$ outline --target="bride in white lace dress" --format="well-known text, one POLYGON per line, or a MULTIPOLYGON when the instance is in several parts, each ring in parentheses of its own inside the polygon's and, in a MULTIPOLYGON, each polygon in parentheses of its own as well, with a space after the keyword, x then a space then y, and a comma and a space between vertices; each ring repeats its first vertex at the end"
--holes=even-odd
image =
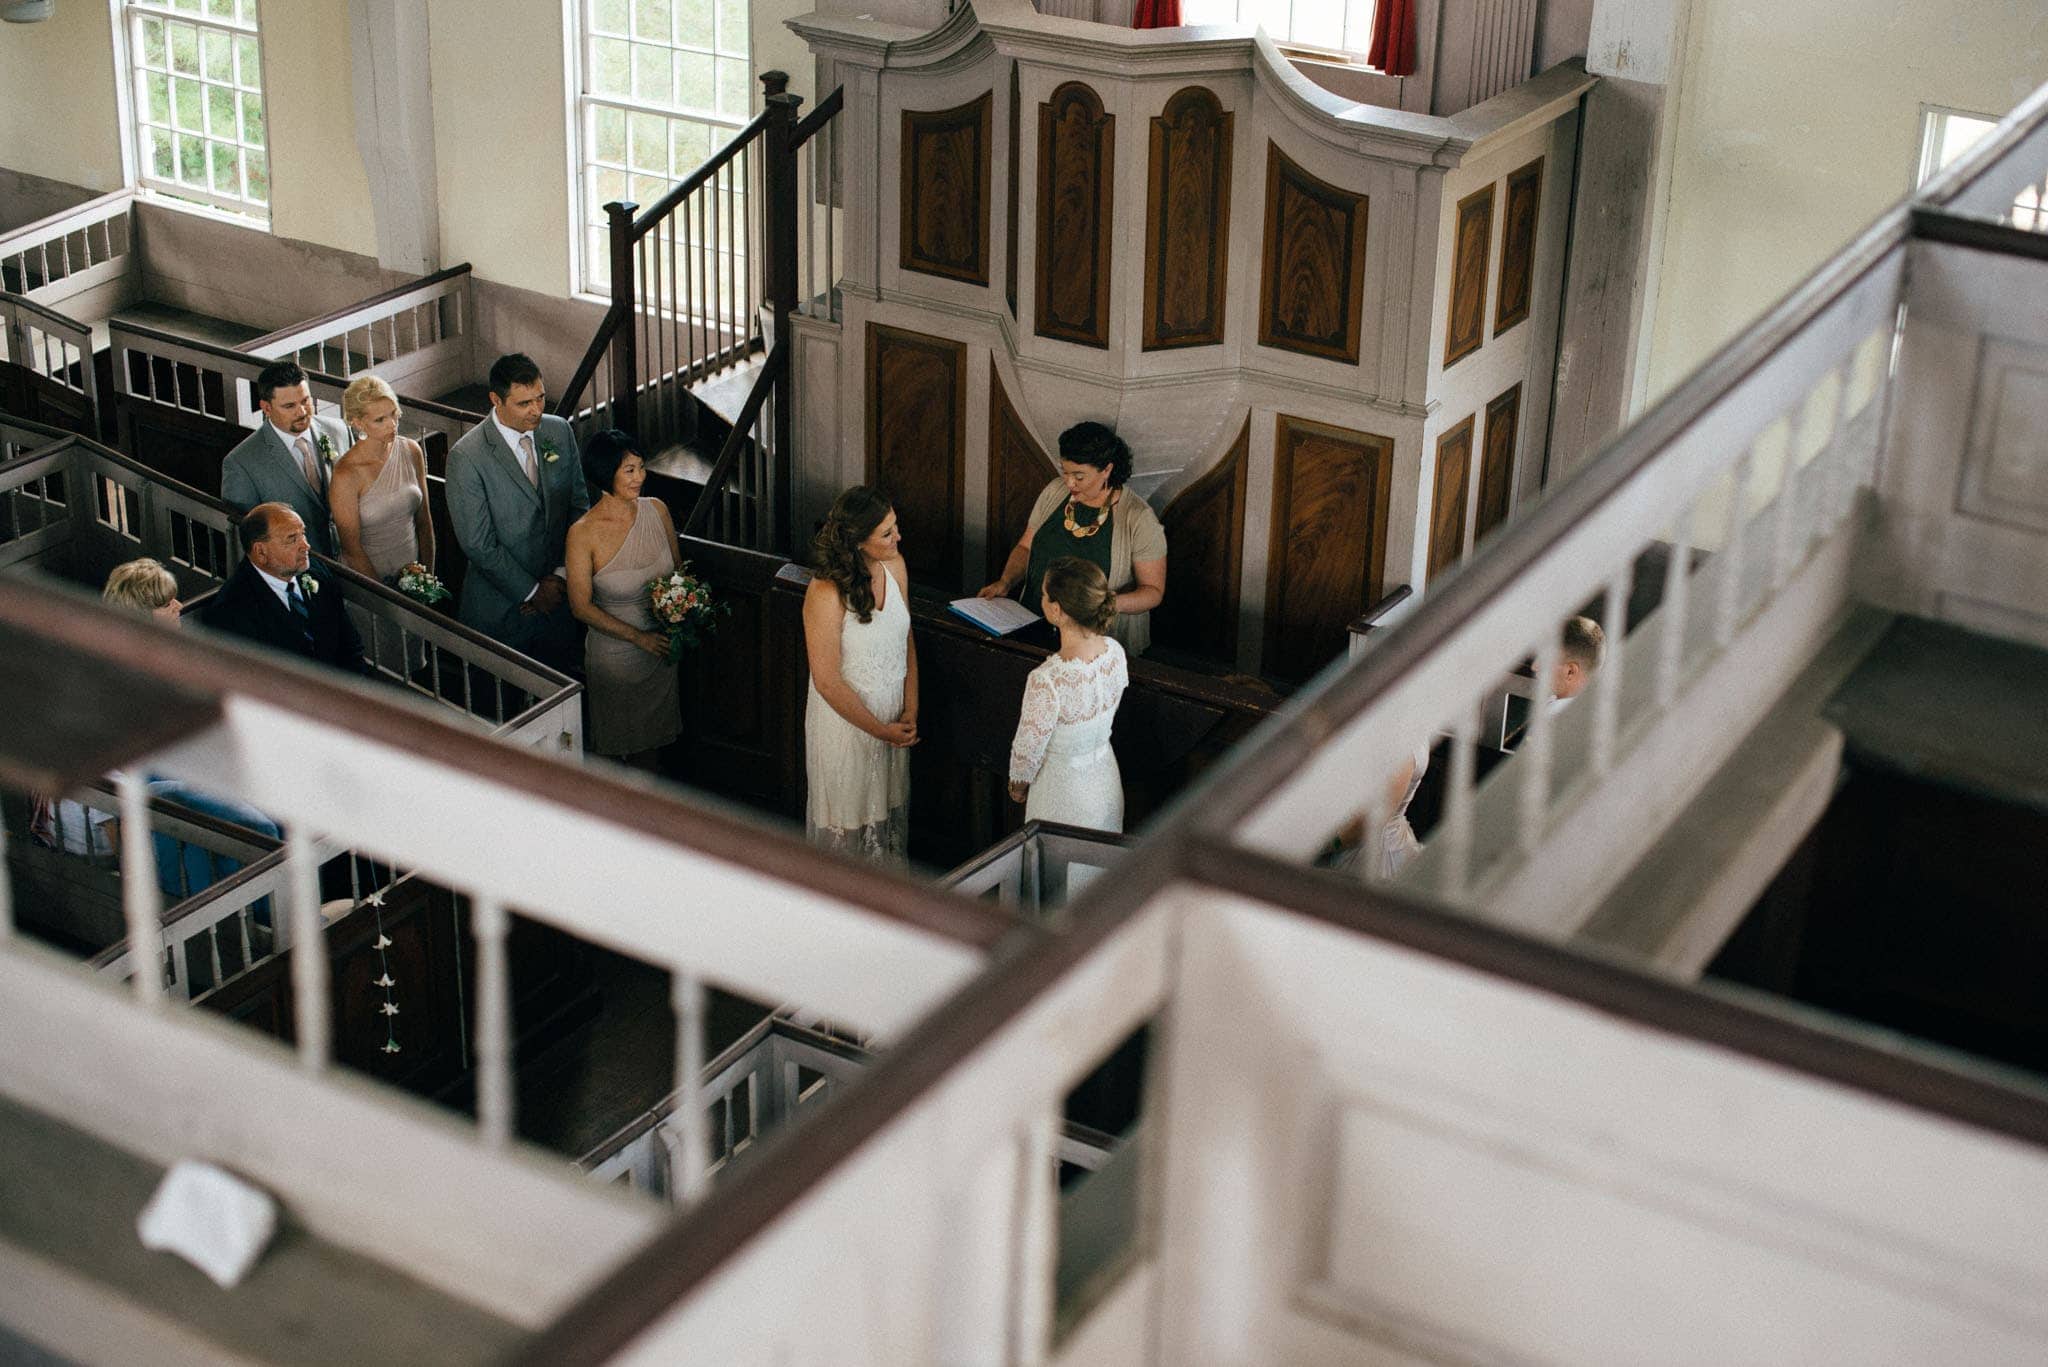
POLYGON ((1025 802, 1025 817, 1098 830, 1121 831, 1124 805, 1119 768, 1110 741, 1115 714, 1129 679, 1123 647, 1107 633, 1115 616, 1115 597, 1101 568, 1077 557, 1063 557, 1050 564, 1043 585, 1043 613, 1060 631, 1061 647, 1029 675, 1008 769, 1011 799, 1025 802))
POLYGON ((918 686, 917 661, 906 600, 907 570, 900 554, 897 518, 886 498, 867 486, 854 486, 839 496, 814 541, 814 577, 807 591, 803 613, 810 678, 806 711, 807 835, 820 846, 883 862, 905 863, 908 843, 908 748, 917 742, 918 686))

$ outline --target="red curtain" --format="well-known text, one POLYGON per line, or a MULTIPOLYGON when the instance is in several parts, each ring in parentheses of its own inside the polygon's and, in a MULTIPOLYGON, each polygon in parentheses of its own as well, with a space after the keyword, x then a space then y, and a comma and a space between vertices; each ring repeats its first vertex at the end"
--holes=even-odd
POLYGON ((1181 22, 1179 0, 1137 0, 1132 27, 1136 29, 1147 29, 1179 26, 1181 22))
POLYGON ((1413 74, 1416 68, 1416 21, 1414 0, 1378 0, 1374 11, 1373 34, 1367 60, 1371 65, 1391 75, 1404 76, 1413 74))

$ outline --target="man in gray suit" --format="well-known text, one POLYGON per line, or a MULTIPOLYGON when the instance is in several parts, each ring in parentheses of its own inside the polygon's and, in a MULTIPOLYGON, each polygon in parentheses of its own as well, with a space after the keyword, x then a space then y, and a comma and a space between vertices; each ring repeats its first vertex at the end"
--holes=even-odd
POLYGON ((523 653, 561 668, 574 667, 575 623, 568 606, 563 565, 566 532, 570 522, 588 510, 590 500, 575 438, 567 420, 546 414, 546 387, 536 362, 516 352, 497 359, 487 380, 492 413, 451 447, 446 464, 448 509, 457 541, 468 560, 458 613, 461 621, 523 653))
POLYGON ((316 417, 303 369, 286 359, 271 363, 258 372, 253 392, 265 421, 226 456, 221 469, 221 498, 241 514, 262 503, 284 503, 300 516, 312 551, 331 556, 334 552, 327 499, 327 482, 333 465, 352 446, 346 426, 334 418, 316 417))

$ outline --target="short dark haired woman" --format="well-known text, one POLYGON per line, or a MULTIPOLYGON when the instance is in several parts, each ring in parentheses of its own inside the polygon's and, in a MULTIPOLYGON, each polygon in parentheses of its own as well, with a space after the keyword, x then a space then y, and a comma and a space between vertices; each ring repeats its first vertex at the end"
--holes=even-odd
POLYGON ((1060 435, 1060 474, 1040 494, 998 578, 979 591, 982 598, 1006 596, 1021 583, 1029 587, 1025 601, 1031 606, 1051 562, 1068 555, 1093 563, 1103 571, 1114 592, 1116 614, 1109 631, 1131 654, 1142 654, 1149 645, 1149 613, 1163 601, 1166 584, 1166 536, 1150 506, 1125 487, 1133 466, 1129 447, 1109 426, 1093 421, 1075 424, 1060 435))
POLYGON ((581 453, 582 470, 594 496, 591 508, 568 528, 566 543, 567 597, 573 616, 587 626, 584 661, 590 722, 588 750, 649 770, 657 768, 660 749, 674 740, 681 730, 679 680, 666 632, 657 629, 646 585, 680 567, 680 547, 667 506, 658 498, 641 496, 646 466, 633 437, 620 430, 598 432, 581 453))
POLYGON ((806 711, 807 835, 821 846, 880 862, 906 863, 908 827, 908 748, 917 742, 918 670, 906 599, 908 585, 896 515, 887 497, 869 486, 853 486, 839 495, 812 544, 814 577, 806 593, 803 615, 810 680, 806 711))

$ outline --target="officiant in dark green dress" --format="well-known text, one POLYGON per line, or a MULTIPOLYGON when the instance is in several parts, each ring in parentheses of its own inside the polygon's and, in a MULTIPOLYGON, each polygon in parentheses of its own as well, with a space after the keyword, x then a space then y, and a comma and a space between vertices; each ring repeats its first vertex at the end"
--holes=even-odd
POLYGON ((1128 445, 1104 423, 1084 422, 1067 429, 1060 437, 1061 475, 1046 486, 1037 499, 1021 535, 1006 560, 1001 577, 979 590, 984 598, 1018 594, 1026 606, 1041 612, 1039 598, 1046 567, 1063 556, 1076 556, 1102 567, 1116 593, 1116 614, 1110 632, 1132 656, 1143 653, 1150 643, 1150 612, 1163 601, 1166 584, 1167 539, 1158 518, 1144 500, 1125 487, 1133 465, 1128 445))

